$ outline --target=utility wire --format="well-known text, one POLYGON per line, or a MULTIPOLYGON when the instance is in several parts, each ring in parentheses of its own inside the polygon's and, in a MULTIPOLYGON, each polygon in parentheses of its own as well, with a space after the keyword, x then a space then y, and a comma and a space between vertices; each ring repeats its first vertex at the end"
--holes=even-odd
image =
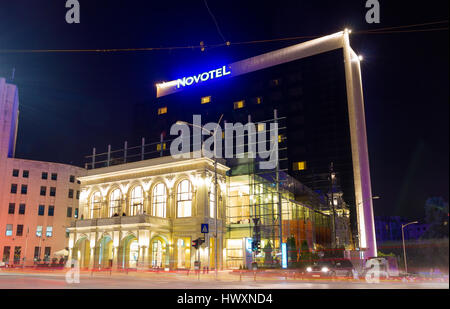
MULTIPOLYGON (((142 51, 155 51, 174 50, 191 49, 214 48, 235 45, 245 45, 285 41, 291 41, 305 39, 313 39, 323 37, 323 35, 311 35, 307 36, 301 36, 281 38, 235 42, 229 42, 224 39, 224 43, 205 45, 176 46, 168 47, 129 48, 99 49, 6 49, 0 50, 1 54, 10 53, 86 53, 102 53, 119 52, 142 51)), ((355 31, 351 34, 384 34, 407 33, 429 32, 434 31, 441 31, 448 30, 448 27, 421 29, 393 30, 395 29, 408 28, 427 25, 448 23, 448 19, 446 21, 409 25, 368 30, 355 31)))
POLYGON ((222 38, 225 43, 227 42, 220 29, 218 25, 217 21, 215 17, 211 11, 207 3, 207 0, 204 0, 204 3, 207 9, 215 24, 217 30, 219 34, 222 38))

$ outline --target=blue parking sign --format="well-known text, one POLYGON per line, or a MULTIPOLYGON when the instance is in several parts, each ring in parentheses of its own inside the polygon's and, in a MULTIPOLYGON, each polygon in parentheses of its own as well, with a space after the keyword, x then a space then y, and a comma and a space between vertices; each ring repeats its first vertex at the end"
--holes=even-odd
POLYGON ((207 224, 201 224, 201 233, 209 233, 209 225, 207 224))

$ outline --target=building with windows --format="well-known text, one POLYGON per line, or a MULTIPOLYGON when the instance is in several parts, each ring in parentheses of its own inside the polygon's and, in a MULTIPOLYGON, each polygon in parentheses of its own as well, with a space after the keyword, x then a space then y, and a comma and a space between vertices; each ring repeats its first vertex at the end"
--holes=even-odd
MULTIPOLYGON (((214 172, 213 160, 207 158, 189 159, 177 159, 168 156, 158 158, 92 169, 88 170, 86 175, 79 178, 81 182, 80 209, 80 218, 69 227, 69 257, 79 261, 81 268, 111 267, 115 269, 128 268, 155 268, 188 269, 194 266, 194 260, 200 259, 202 265, 214 267, 216 223, 215 194, 213 178, 214 172), (198 250, 191 247, 191 241, 205 236, 206 244, 198 250), (208 223, 210 233, 201 234, 201 223, 208 223)), ((223 243, 225 231, 226 173, 229 168, 219 162, 217 166, 218 180, 218 210, 217 223, 218 263, 222 266, 223 256, 223 243)))
POLYGON ((74 166, 63 164, 15 158, 15 150, 18 122, 18 110, 19 104, 17 87, 0 78, 0 237, 0 261, 5 264, 14 265, 31 266, 37 263, 49 262, 55 257, 55 253, 65 256, 63 251, 67 246, 68 235, 66 229, 72 219, 78 217, 78 202, 80 191, 77 177, 84 174, 85 170, 74 166))
POLYGON ((247 173, 228 167, 223 159, 217 159, 217 193, 216 197, 214 160, 205 157, 176 159, 171 156, 164 156, 148 159, 144 157, 145 149, 142 149, 142 160, 130 162, 125 155, 121 160, 114 156, 122 151, 113 151, 108 161, 91 165, 86 175, 81 177, 80 217, 68 227, 70 259, 78 261, 80 268, 145 269, 153 268, 176 269, 192 269, 196 260, 200 261, 202 267, 215 268, 216 258, 218 267, 229 269, 250 266, 254 260, 261 265, 272 266, 280 256, 276 250, 280 242, 286 242, 288 237, 295 237, 298 249, 304 240, 313 251, 328 247, 330 243, 330 216, 319 210, 324 206, 318 195, 290 177, 278 191, 274 186, 274 182, 254 173, 247 173), (205 243, 196 250, 191 243, 199 238, 205 239, 205 243), (261 250, 253 250, 249 245, 254 239, 258 239, 261 250), (207 232, 201 230, 202 224, 209 224, 207 232), (258 218, 258 225, 253 219, 258 218))
POLYGON ((371 187, 360 64, 360 59, 350 46, 350 30, 340 32, 228 64, 220 64, 180 76, 170 76, 173 80, 156 84, 156 102, 142 104, 136 108, 135 135, 143 136, 150 132, 156 132, 169 139, 170 128, 177 120, 192 122, 192 115, 202 115, 202 123, 217 122, 222 113, 224 122, 233 123, 271 119, 275 109, 285 120, 286 131, 280 137, 286 144, 287 154, 284 168, 295 178, 321 195, 326 196, 330 193, 330 165, 333 169, 342 192, 342 197, 351 212, 351 226, 357 237, 357 247, 368 257, 377 255, 371 187))

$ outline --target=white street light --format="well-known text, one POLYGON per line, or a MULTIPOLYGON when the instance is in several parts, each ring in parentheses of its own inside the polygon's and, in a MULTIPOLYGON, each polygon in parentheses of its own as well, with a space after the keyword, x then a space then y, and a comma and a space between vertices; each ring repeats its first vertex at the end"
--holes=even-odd
POLYGON ((408 273, 407 266, 406 251, 405 247, 404 232, 404 228, 409 225, 412 224, 417 224, 418 222, 419 221, 416 221, 405 224, 402 224, 402 237, 403 247, 404 257, 405 271, 406 275, 408 273))

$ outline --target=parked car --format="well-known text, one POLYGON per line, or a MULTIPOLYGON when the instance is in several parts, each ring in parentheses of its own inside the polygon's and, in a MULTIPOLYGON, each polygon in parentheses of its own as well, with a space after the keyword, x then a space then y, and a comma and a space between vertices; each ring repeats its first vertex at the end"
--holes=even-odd
POLYGON ((343 277, 352 278, 355 270, 354 266, 350 260, 344 259, 333 261, 320 261, 316 262, 311 265, 306 267, 305 276, 313 278, 330 278, 343 277))

